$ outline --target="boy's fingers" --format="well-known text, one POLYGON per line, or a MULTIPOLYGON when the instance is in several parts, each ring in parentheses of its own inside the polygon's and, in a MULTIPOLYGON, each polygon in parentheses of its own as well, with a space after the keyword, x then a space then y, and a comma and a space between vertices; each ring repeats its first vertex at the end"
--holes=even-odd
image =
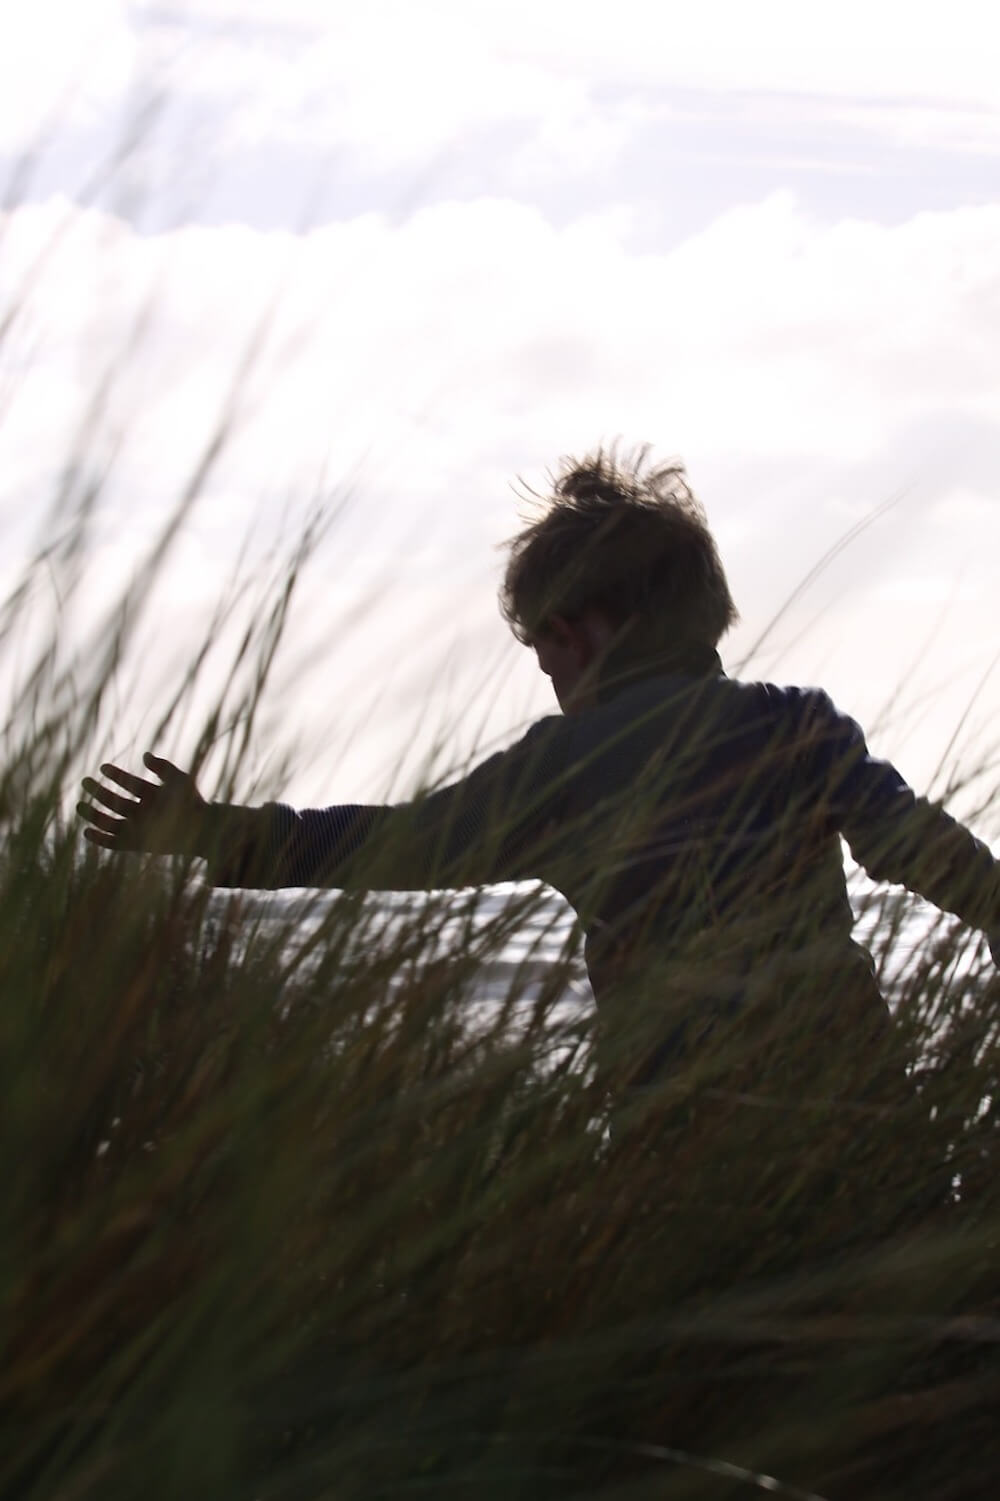
POLYGON ((177 767, 167 759, 157 756, 150 751, 143 754, 143 761, 147 768, 155 772, 164 782, 173 781, 183 778, 185 774, 177 767))
POLYGON ((97 846, 113 850, 117 848, 117 841, 112 837, 90 827, 88 827, 83 830, 85 840, 97 846))
POLYGON ((99 803, 126 818, 140 807, 139 803, 122 797, 89 777, 83 779, 82 785, 85 792, 99 803))
POLYGON ((77 812, 88 824, 92 825, 110 835, 115 835, 124 829, 123 821, 106 814, 86 803, 82 802, 77 804, 77 812))
POLYGON ((136 796, 140 798, 146 793, 156 790, 156 785, 125 771, 109 763, 104 763, 100 769, 102 774, 136 796))

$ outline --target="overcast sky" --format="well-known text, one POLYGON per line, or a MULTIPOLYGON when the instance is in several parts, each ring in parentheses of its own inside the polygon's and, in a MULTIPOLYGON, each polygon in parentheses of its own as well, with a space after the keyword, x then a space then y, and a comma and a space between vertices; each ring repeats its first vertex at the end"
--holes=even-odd
MULTIPOLYGON (((19 310, 0 350, 5 583, 14 579, 62 473, 103 482, 78 619, 116 595, 185 485, 222 411, 232 408, 231 435, 178 536, 101 754, 134 755, 256 524, 250 565, 274 564, 318 494, 344 505, 304 578, 281 667, 285 686, 254 733, 257 765, 291 745, 297 769, 285 791, 295 801, 381 796, 388 767, 405 752, 411 770, 437 734, 445 760, 506 737, 555 705, 530 656, 508 638, 494 602, 503 540, 519 525, 516 476, 537 487, 559 457, 617 437, 683 458, 716 532, 743 621, 722 648, 734 672, 776 612, 849 528, 896 498, 794 603, 746 671, 784 681, 820 682, 868 727, 873 745, 925 789, 970 702, 957 747, 967 759, 999 737, 1000 673, 980 685, 1000 642, 1000 74, 989 4, 784 4, 474 0, 239 0, 127 5, 105 0, 37 0, 4 21, 0 49, 0 156, 7 197, 0 248, 0 316, 19 310)), ((159 746, 183 759, 191 727, 159 746)))

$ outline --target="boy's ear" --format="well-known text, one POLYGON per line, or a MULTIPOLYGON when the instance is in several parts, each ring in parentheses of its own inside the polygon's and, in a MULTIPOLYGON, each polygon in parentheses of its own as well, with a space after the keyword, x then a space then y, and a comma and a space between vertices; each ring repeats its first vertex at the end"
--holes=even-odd
POLYGON ((548 635, 552 639, 562 645, 569 645, 575 640, 576 634, 572 623, 564 615, 555 614, 548 617, 544 634, 548 635))
POLYGON ((555 615, 549 618, 548 634, 553 642, 560 648, 573 651, 579 659, 581 667, 588 665, 593 655, 593 647, 588 635, 586 624, 583 619, 572 619, 563 615, 555 615))
POLYGON ((559 613, 548 617, 543 635, 559 648, 572 650, 578 656, 581 666, 587 667, 605 652, 619 634, 603 614, 593 611, 589 611, 578 617, 572 618, 559 613))

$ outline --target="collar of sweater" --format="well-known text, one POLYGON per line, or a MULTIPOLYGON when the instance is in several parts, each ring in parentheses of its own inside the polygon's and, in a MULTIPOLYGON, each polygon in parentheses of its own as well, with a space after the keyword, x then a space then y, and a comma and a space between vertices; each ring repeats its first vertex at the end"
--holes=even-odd
POLYGON ((687 642, 668 650, 636 656, 616 648, 611 651, 601 668, 596 695, 598 703, 607 703, 638 682, 651 678, 671 675, 701 678, 724 676, 720 656, 715 648, 705 643, 693 643, 687 642))

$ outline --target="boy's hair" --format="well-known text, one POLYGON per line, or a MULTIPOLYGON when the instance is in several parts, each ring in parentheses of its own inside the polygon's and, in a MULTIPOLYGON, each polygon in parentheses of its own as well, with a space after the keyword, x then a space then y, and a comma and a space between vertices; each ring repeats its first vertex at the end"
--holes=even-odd
POLYGON ((562 459, 548 496, 531 496, 545 505, 546 511, 507 544, 510 554, 500 592, 500 608, 518 640, 526 644, 544 631, 553 614, 576 619, 589 608, 600 609, 615 627, 626 628, 628 652, 673 651, 684 644, 715 645, 738 617, 705 513, 690 489, 682 463, 651 464, 648 446, 621 457, 614 448, 599 448, 582 460, 562 459))

